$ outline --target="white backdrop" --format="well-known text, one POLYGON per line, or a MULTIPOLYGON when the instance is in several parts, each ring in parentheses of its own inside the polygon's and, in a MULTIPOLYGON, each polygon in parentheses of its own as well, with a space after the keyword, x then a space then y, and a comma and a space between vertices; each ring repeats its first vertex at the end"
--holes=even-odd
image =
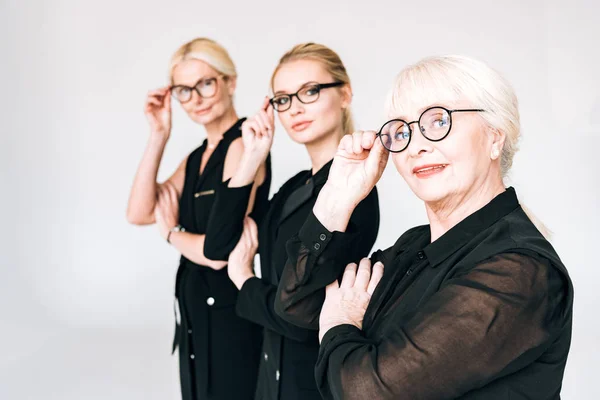
MULTIPOLYGON (((521 198, 554 232, 554 244, 571 273, 576 291, 573 342, 562 393, 565 399, 598 399, 600 394, 596 380, 600 326, 595 305, 600 266, 593 256, 600 219, 597 209, 600 189, 600 106, 598 1, 588 0, 552 1, 535 0, 375 1, 278 1, 196 2, 141 0, 76 1, 0 0, 0 78, 2 213, 0 236, 0 399, 176 399, 179 394, 176 357, 169 356, 173 325, 172 290, 178 255, 160 238, 155 227, 140 228, 128 225, 124 217, 128 192, 149 132, 142 111, 146 91, 165 84, 168 60, 179 44, 198 36, 212 37, 227 47, 240 72, 236 103, 239 115, 254 114, 267 91, 270 75, 280 56, 294 44, 306 41, 322 42, 340 53, 353 82, 355 119, 360 129, 377 129, 384 120, 383 105, 388 88, 402 67, 430 54, 460 53, 483 59, 506 75, 515 87, 521 103, 523 138, 509 184, 515 185, 521 198)), ((390 164, 380 184, 382 223, 376 247, 390 246, 405 229, 425 222, 425 212, 390 164)), ((204 131, 191 123, 176 105, 173 132, 160 173, 165 178, 204 137, 204 131)), ((297 171, 310 167, 304 148, 292 143, 279 125, 273 150, 274 190, 297 171)))

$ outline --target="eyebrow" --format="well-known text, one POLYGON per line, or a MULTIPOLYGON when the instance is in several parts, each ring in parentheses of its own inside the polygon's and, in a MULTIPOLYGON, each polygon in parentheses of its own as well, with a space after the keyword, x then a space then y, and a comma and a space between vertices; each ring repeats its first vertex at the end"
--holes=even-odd
POLYGON ((196 81, 192 86, 190 86, 182 84, 172 84, 173 87, 180 86, 188 87, 192 87, 192 88, 199 84, 202 81, 210 79, 216 79, 216 77, 206 76, 204 76, 196 81))
MULTIPOLYGON (((417 113, 419 117, 420 117, 425 110, 435 107, 442 107, 450 110, 454 108, 447 105, 442 105, 442 103, 434 103, 427 106, 420 108, 417 113)), ((399 119, 407 122, 410 120, 404 116, 399 116, 394 118, 395 119, 399 119)))
MULTIPOLYGON (((302 89, 304 87, 310 84, 316 84, 316 81, 308 81, 300 86, 297 90, 298 91, 302 89)), ((280 91, 275 92, 274 95, 275 96, 283 94, 291 94, 285 91, 280 90, 280 91)))

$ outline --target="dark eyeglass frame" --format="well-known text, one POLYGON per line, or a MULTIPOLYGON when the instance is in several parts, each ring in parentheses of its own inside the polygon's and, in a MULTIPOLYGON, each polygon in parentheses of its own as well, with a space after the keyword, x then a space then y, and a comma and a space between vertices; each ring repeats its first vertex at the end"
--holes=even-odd
POLYGON ((406 150, 409 146, 413 136, 413 131, 411 127, 412 124, 416 123, 418 124, 420 133, 428 140, 434 142, 438 142, 446 138, 450 133, 452 126, 452 113, 461 112, 487 112, 483 109, 455 109, 451 110, 441 106, 432 106, 423 111, 419 117, 419 119, 411 122, 407 122, 401 119, 392 119, 383 124, 376 136, 379 136, 382 144, 389 152, 398 153, 406 150), (449 117, 449 123, 448 132, 442 137, 438 139, 432 139, 426 136, 421 125, 421 118, 429 111, 435 109, 441 109, 447 112, 449 117), (408 128, 409 137, 406 146, 400 150, 394 150, 388 149, 384 142, 382 132, 386 125, 395 121, 404 123, 408 128))
POLYGON ((221 74, 214 77, 203 78, 199 79, 193 87, 188 86, 184 85, 172 85, 169 89, 172 96, 182 104, 189 102, 192 98, 192 91, 196 91, 199 97, 206 99, 214 97, 218 90, 218 86, 215 90, 214 94, 210 96, 203 96, 200 91, 198 87, 203 82, 213 81, 218 85, 218 78, 225 78, 225 75, 221 74), (174 90, 177 88, 185 88, 190 90, 190 96, 188 100, 182 101, 177 97, 174 90))
POLYGON ((315 102, 319 99, 321 90, 334 87, 342 86, 346 83, 338 81, 337 82, 327 83, 323 84, 315 82, 309 82, 305 84, 296 92, 292 94, 279 94, 270 99, 269 102, 273 107, 275 111, 280 112, 284 112, 290 109, 292 104, 293 97, 296 97, 301 103, 306 104, 310 104, 315 102), (309 86, 311 87, 313 86, 317 88, 318 92, 316 98, 312 101, 306 102, 301 100, 298 94, 309 86), (275 103, 275 99, 282 97, 287 97, 289 100, 287 107, 283 109, 278 109, 275 103))

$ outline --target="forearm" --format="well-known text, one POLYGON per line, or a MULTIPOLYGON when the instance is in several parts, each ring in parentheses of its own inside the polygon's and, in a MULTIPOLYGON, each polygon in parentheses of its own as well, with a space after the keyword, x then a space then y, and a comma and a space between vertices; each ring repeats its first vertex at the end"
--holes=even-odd
POLYGON ((224 268, 228 263, 224 261, 214 261, 205 257, 204 253, 205 235, 201 234, 194 234, 187 232, 172 232, 169 239, 171 244, 184 256, 188 259, 197 264, 209 267, 216 270, 224 268))
POLYGON ((129 199, 127 213, 127 218, 130 223, 140 225, 147 224, 151 224, 155 222, 154 212, 157 196, 157 174, 166 144, 166 140, 152 135, 149 140, 135 177, 129 199))
POLYGON ((236 171, 229 181, 228 187, 234 188, 246 186, 254 182, 255 180, 261 165, 266 161, 264 160, 259 160, 252 156, 244 153, 236 170, 236 171))
POLYGON ((303 342, 311 340, 316 340, 318 332, 316 330, 304 329, 289 323, 284 320, 277 315, 274 308, 274 304, 277 287, 259 278, 253 277, 245 280, 239 293, 236 305, 236 313, 240 316, 288 338, 294 340, 303 342))

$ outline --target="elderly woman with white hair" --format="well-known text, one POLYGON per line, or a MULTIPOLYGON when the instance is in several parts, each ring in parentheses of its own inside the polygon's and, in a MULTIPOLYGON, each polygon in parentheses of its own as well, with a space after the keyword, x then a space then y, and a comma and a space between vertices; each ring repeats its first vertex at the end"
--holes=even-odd
POLYGON ((513 89, 503 77, 483 63, 465 57, 450 56, 425 59, 401 71, 388 99, 389 121, 377 132, 357 132, 342 139, 327 181, 301 231, 287 244, 288 258, 278 290, 276 309, 282 317, 297 325, 320 330, 320 350, 315 372, 320 393, 327 399, 559 399, 563 375, 571 340, 573 289, 569 276, 557 253, 519 203, 514 188, 506 188, 503 179, 511 167, 520 133, 518 105, 513 89), (349 219, 355 207, 369 193, 381 176, 390 154, 395 167, 417 197, 424 202, 429 224, 412 228, 400 236, 393 246, 347 267, 343 257, 361 238, 349 219))

